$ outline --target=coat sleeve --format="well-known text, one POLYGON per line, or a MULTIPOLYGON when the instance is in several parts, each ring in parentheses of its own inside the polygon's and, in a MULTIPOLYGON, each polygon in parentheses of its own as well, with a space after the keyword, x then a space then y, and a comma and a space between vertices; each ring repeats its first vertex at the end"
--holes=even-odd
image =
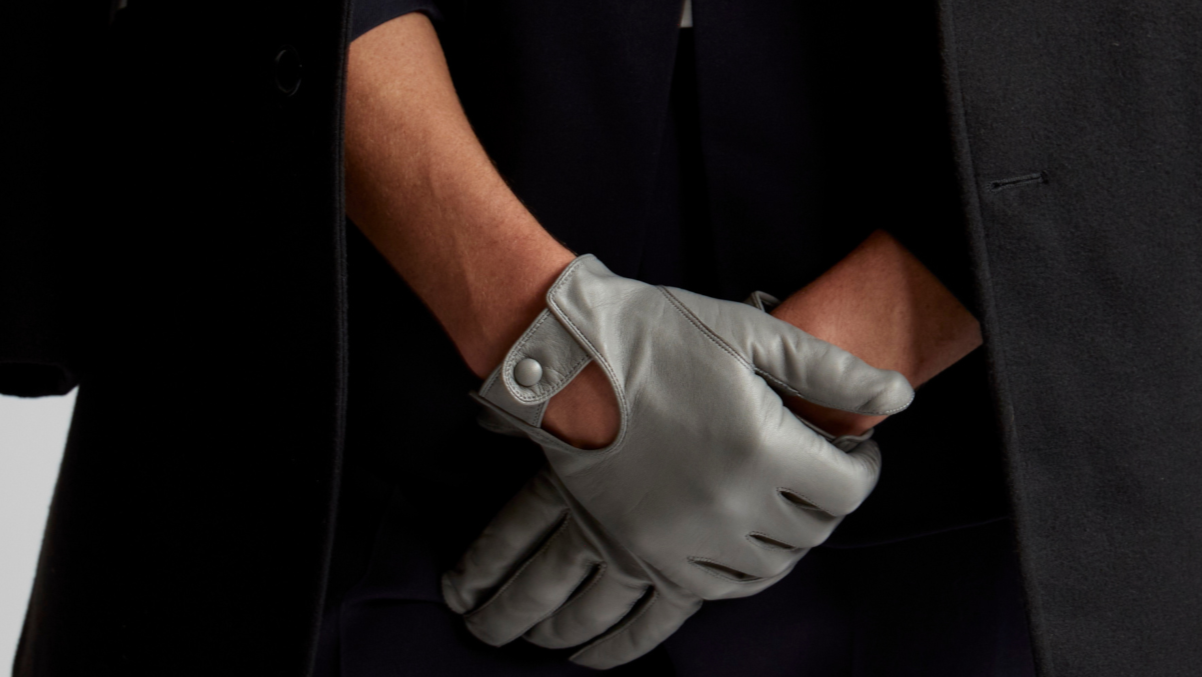
POLYGON ((962 218, 957 214, 948 214, 946 227, 931 227, 916 220, 891 226, 886 230, 892 235, 916 257, 976 318, 980 317, 967 237, 966 229, 960 225, 962 218))
POLYGON ((439 21, 443 19, 443 14, 439 7, 440 3, 430 0, 354 0, 352 9, 351 30, 350 38, 352 41, 379 25, 398 17, 416 11, 425 12, 432 20, 439 21))
POLYGON ((77 317, 70 299, 71 257, 61 243, 55 242, 53 229, 42 223, 19 220, 0 229, 0 325, 0 393, 28 397, 66 394, 78 381, 76 333, 73 329, 77 317))
POLYGON ((65 394, 77 384, 80 368, 80 291, 86 276, 81 272, 79 236, 87 228, 100 229, 110 227, 95 207, 96 187, 92 148, 96 130, 95 104, 104 35, 109 25, 112 9, 106 1, 73 4, 72 11, 63 11, 52 3, 18 3, 6 20, 0 47, 0 61, 5 71, 6 111, 0 166, 4 213, 0 223, 0 393, 28 397, 65 394))

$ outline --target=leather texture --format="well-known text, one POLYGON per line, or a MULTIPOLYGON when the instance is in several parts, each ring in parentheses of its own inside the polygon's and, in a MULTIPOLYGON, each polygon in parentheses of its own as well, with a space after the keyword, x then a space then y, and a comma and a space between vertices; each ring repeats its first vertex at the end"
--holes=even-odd
POLYGON ((781 392, 837 409, 876 415, 894 414, 909 405, 914 393, 902 375, 871 367, 855 357, 763 312, 772 297, 753 295, 749 305, 717 300, 675 288, 656 287, 615 275, 589 254, 571 263, 547 294, 547 306, 475 396, 486 407, 480 423, 493 431, 526 436, 542 446, 549 464, 502 510, 442 583, 447 605, 466 616, 469 629, 484 642, 499 646, 520 637, 551 649, 584 645, 571 659, 588 667, 607 668, 635 659, 668 637, 705 601, 756 594, 783 578, 809 549, 823 542, 846 514, 857 508, 875 486, 880 470, 880 451, 867 437, 834 439, 800 420, 783 405, 781 392), (579 450, 539 428, 545 406, 589 361, 596 361, 611 381, 621 413, 620 433, 607 448, 579 450), (530 387, 514 379, 515 366, 530 358, 540 363, 543 377, 530 387))

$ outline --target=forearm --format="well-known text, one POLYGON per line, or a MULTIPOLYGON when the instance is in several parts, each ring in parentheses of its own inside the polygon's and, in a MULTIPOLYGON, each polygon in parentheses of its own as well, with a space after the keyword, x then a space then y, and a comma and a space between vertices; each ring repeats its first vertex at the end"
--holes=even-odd
MULTIPOLYGON (((414 13, 385 23, 354 41, 349 51, 345 134, 347 213, 438 318, 470 367, 481 378, 491 371, 543 307, 545 291, 574 256, 539 225, 499 176, 475 136, 457 98, 438 39, 426 16, 414 13)), ((981 342, 976 322, 932 275, 892 238, 879 232, 818 280, 792 296, 773 314, 878 366, 900 371, 916 386, 956 361, 981 342)), ((592 364, 549 403, 543 425, 579 446, 603 446, 618 428, 617 404, 604 374, 592 364)), ((834 432, 858 431, 873 425, 877 419, 838 413, 795 400, 789 405, 811 421, 834 432)))
MULTIPOLYGON (((545 292, 574 256, 542 228, 499 176, 474 134, 458 100, 436 33, 425 15, 413 13, 387 22, 357 39, 349 49, 345 132, 347 213, 437 317, 472 371, 484 378, 545 306, 545 292)), ((605 375, 592 364, 549 403, 543 426, 580 446, 601 446, 611 439, 618 426, 617 405, 605 375)))
MULTIPOLYGON (((873 366, 899 371, 916 387, 952 365, 981 344, 979 324, 963 305, 909 252, 887 232, 877 231, 832 269, 784 301, 772 314, 856 355, 873 366)), ((792 399, 788 405, 808 420, 834 433, 859 433, 881 421, 883 417, 868 417, 831 410, 792 399)))
POLYGON ((477 140, 458 101, 437 36, 426 16, 415 12, 383 24, 356 40, 349 49, 345 135, 347 214, 436 315, 475 374, 486 376, 543 306, 543 294, 574 255, 548 234, 506 186, 477 140))

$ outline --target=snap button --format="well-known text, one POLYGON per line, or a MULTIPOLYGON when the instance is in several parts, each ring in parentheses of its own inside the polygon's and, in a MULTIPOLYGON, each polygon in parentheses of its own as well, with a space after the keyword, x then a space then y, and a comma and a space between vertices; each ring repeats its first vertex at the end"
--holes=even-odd
POLYGON ((513 375, 516 382, 520 385, 526 387, 530 387, 538 383, 542 376, 543 370, 541 364, 533 358, 526 358, 517 363, 514 369, 513 375))

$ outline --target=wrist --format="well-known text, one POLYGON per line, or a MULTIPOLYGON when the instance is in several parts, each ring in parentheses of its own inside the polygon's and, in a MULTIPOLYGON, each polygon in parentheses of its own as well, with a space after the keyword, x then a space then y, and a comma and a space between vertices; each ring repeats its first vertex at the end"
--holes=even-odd
MULTIPOLYGON (((884 231, 877 231, 851 254, 819 278, 771 310, 772 315, 853 354, 875 367, 898 371, 916 388, 981 344, 979 325, 973 317, 915 257, 884 231)), ((786 406, 803 418, 833 435, 859 434, 881 422, 885 417, 869 416, 834 410, 795 398, 786 398, 786 406)))
POLYGON ((883 416, 870 416, 833 409, 812 403, 797 397, 786 397, 783 402, 793 412, 806 421, 826 432, 836 437, 846 435, 861 435, 887 418, 883 416))
POLYGON ((915 257, 884 231, 877 231, 845 259, 819 278, 787 299, 772 311, 773 315, 853 354, 875 367, 898 371, 917 387, 956 362, 981 344, 980 328, 976 320, 942 284, 915 257))
POLYGON ((546 306, 546 293, 575 256, 552 239, 549 243, 529 243, 533 246, 523 254, 497 260, 501 265, 493 265, 467 276, 469 280, 465 306, 443 320, 449 334, 468 366, 477 376, 484 378, 501 362, 510 348, 546 306))

